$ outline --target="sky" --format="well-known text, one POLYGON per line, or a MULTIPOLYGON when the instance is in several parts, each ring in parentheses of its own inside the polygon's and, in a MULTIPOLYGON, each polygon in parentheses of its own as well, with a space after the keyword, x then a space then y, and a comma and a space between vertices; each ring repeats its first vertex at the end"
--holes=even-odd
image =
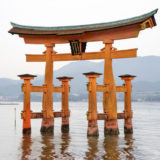
MULTIPOLYGON (((0 0, 0 48, 0 78, 7 78, 18 79, 17 76, 19 74, 28 73, 33 74, 40 75, 44 74, 45 64, 43 63, 30 63, 25 61, 25 54, 41 54, 46 48, 42 45, 33 45, 25 44, 22 38, 21 38, 16 35, 12 35, 7 32, 11 27, 10 22, 14 22, 18 24, 24 25, 41 26, 59 26, 76 25, 97 23, 114 21, 133 17, 138 16, 142 14, 147 13, 157 8, 160 8, 160 0, 0 0)), ((125 49, 138 48, 138 56, 150 56, 148 55, 160 56, 160 11, 155 15, 157 26, 151 29, 147 29, 143 31, 141 31, 138 38, 123 40, 115 41, 113 46, 119 49, 125 49)), ((95 43, 88 43, 87 47, 87 51, 97 51, 101 48, 103 48, 103 45, 100 41, 95 43)), ((69 44, 62 45, 56 45, 55 50, 63 53, 69 52, 69 44)), ((57 69, 71 62, 56 62, 54 65, 54 69, 57 69)))

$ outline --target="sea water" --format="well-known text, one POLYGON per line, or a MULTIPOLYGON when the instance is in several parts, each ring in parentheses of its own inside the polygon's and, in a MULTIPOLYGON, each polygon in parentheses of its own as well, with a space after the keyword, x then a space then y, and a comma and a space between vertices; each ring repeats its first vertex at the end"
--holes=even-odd
MULTIPOLYGON (((71 113, 70 122, 70 130, 69 134, 61 134, 61 118, 56 118, 54 124, 54 135, 50 136, 42 136, 40 133, 41 119, 35 119, 31 120, 32 132, 30 136, 22 134, 22 121, 20 115, 23 108, 23 102, 16 105, 0 105, 0 160, 49 160, 56 159, 73 160, 71 159, 80 160, 93 160, 99 160, 103 159, 108 160, 135 160, 133 159, 142 160, 160 160, 160 102, 132 102, 133 116, 133 127, 134 133, 131 135, 124 135, 123 127, 124 125, 124 120, 119 120, 118 123, 120 132, 119 136, 104 136, 104 132, 103 129, 104 125, 104 121, 98 121, 99 134, 99 138, 91 137, 87 138, 87 124, 86 113, 88 109, 88 102, 70 102, 70 109, 71 113)), ((39 113, 42 109, 41 103, 37 102, 33 102, 31 105, 31 110, 39 113)), ((54 105, 54 111, 61 111, 61 103, 57 101, 54 105)), ((123 112, 124 108, 124 104, 120 101, 118 104, 118 112, 123 112)), ((102 103, 98 103, 98 112, 102 114, 102 103)))

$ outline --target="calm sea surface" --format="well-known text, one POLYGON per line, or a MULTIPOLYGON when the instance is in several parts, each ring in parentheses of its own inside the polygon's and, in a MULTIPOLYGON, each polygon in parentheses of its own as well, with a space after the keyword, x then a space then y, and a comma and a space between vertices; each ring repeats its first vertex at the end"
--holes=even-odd
MULTIPOLYGON (((22 136, 22 121, 20 118, 20 113, 22 109, 23 104, 21 102, 17 105, 0 105, 0 160, 44 160, 61 159, 70 160, 74 159, 76 160, 87 159, 91 160, 93 159, 97 160, 101 159, 110 160, 123 160, 127 159, 130 160, 134 159, 141 160, 160 160, 160 103, 139 102, 133 103, 133 114, 134 112, 133 125, 134 131, 133 135, 124 135, 123 128, 123 120, 119 120, 119 126, 120 132, 119 136, 110 136, 104 137, 103 130, 103 121, 98 121, 99 131, 99 138, 87 138, 87 126, 86 113, 88 109, 88 103, 84 102, 70 102, 71 117, 70 118, 70 134, 61 134, 61 119, 59 118, 55 119, 54 136, 42 136, 40 133, 41 119, 32 120, 32 132, 31 136, 22 136), (16 117, 15 114, 15 109, 16 107, 16 117)), ((32 111, 41 111, 41 103, 32 103, 31 105, 32 111)), ((57 111, 61 110, 61 103, 57 102, 58 103, 54 103, 54 110, 57 111)), ((123 103, 118 103, 118 108, 119 112, 123 112, 123 103)), ((102 113, 102 104, 98 102, 98 111, 102 113)))

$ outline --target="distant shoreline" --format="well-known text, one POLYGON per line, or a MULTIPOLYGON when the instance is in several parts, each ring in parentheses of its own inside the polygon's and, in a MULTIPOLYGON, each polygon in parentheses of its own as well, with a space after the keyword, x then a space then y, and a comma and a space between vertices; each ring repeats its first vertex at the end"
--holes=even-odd
POLYGON ((18 105, 20 103, 0 103, 0 105, 18 105))

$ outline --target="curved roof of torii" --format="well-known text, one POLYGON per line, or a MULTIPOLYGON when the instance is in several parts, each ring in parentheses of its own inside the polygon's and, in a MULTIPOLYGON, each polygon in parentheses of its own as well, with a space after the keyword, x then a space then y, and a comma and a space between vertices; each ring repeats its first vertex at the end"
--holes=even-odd
POLYGON ((141 24, 147 20, 151 18, 153 23, 153 26, 157 25, 156 24, 154 16, 157 12, 159 10, 157 9, 148 13, 135 17, 127 19, 110 22, 102 23, 91 24, 85 25, 65 26, 51 27, 47 27, 31 26, 27 26, 16 24, 11 22, 11 24, 13 28, 10 31, 9 29, 9 33, 14 34, 33 35, 55 35, 59 36, 66 35, 73 35, 85 33, 90 32, 102 31, 117 28, 124 27, 133 25, 137 24, 141 24))

